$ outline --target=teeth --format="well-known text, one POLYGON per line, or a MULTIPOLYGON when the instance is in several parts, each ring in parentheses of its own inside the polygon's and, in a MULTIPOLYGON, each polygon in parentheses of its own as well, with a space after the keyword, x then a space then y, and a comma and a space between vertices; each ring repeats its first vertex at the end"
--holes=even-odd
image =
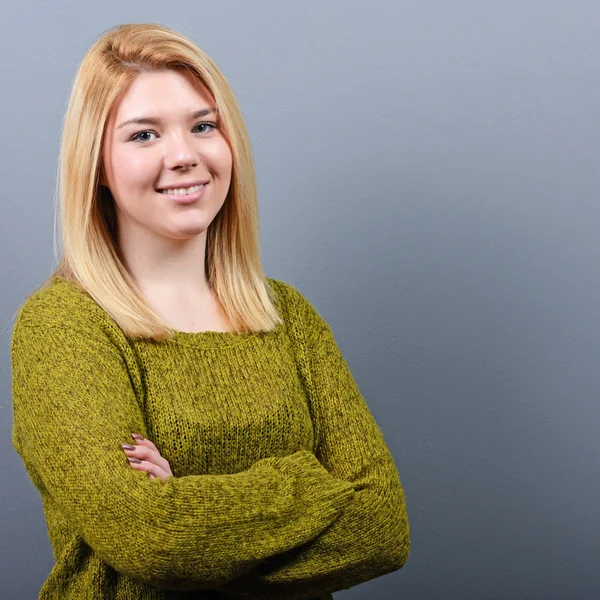
POLYGON ((169 195, 187 195, 198 191, 206 185, 204 184, 198 185, 185 189, 184 188, 174 189, 161 190, 161 194, 162 193, 169 195))

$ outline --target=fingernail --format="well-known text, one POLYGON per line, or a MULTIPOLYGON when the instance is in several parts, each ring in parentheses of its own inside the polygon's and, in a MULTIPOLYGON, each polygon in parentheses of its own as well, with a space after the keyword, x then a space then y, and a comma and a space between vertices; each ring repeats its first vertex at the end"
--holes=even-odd
POLYGON ((127 457, 128 461, 134 463, 141 464, 142 461, 136 458, 131 457, 127 457))
POLYGON ((121 444, 121 447, 125 450, 135 450, 136 448, 136 446, 128 444, 121 444))
POLYGON ((132 437, 137 440, 143 441, 145 438, 138 434, 131 433, 132 437))

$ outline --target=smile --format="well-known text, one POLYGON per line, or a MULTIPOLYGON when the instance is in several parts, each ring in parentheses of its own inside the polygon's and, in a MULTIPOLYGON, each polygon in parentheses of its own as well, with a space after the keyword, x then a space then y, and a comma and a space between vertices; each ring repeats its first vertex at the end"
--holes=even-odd
POLYGON ((185 189, 177 189, 157 190, 165 199, 179 205, 189 205, 194 204, 202 198, 205 194, 208 183, 185 189))
POLYGON ((185 189, 186 188, 172 189, 158 190, 159 193, 170 195, 188 195, 196 192, 204 188, 206 184, 201 184, 203 185, 198 185, 185 189))

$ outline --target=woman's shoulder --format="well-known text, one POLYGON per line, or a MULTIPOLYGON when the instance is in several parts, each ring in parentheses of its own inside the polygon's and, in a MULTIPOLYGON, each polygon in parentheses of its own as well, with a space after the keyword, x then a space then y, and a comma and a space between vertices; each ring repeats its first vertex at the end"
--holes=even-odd
POLYGON ((267 280, 274 293, 274 300, 278 309, 284 312, 284 317, 290 318, 302 311, 302 307, 307 301, 303 294, 298 290, 296 286, 288 282, 278 279, 267 277, 267 280))
POLYGON ((127 343, 123 333, 110 316, 92 297, 87 291, 74 282, 58 277, 54 277, 29 295, 17 310, 13 331, 13 339, 19 330, 29 330, 33 328, 58 329, 80 334, 87 338, 91 337, 118 345, 127 343))
POLYGON ((269 277, 266 277, 267 281, 276 296, 276 300, 284 301, 289 300, 292 295, 297 292, 296 288, 291 284, 282 280, 269 277))
POLYGON ((281 280, 270 278, 266 278, 276 295, 276 303, 283 313, 283 318, 287 320, 301 321, 304 326, 312 325, 314 321, 323 322, 322 317, 315 307, 303 293, 293 284, 281 280))
POLYGON ((50 327, 54 326, 77 325, 89 324, 91 318, 97 317, 104 312, 87 292, 73 282, 62 278, 54 277, 27 297, 18 309, 17 316, 17 322, 24 325, 50 327))

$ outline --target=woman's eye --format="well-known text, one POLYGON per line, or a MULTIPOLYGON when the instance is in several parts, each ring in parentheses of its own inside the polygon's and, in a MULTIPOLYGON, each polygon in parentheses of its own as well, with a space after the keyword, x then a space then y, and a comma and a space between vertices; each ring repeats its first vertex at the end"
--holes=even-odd
POLYGON ((196 127, 205 127, 204 131, 199 132, 201 133, 207 133, 214 129, 216 129, 216 123, 212 122, 203 122, 197 124, 196 127))
POLYGON ((150 131, 143 131, 134 135, 130 140, 135 141, 142 140, 140 141, 145 142, 150 141, 147 139, 141 140, 140 136, 147 135, 154 135, 154 133, 150 131))
MULTIPOLYGON (((202 122, 195 125, 195 128, 202 128, 204 129, 198 132, 202 134, 210 133, 212 130, 217 128, 217 124, 213 122, 202 122)), ((140 136, 156 135, 153 131, 147 130, 149 131, 142 131, 135 134, 130 140, 133 141, 144 143, 152 140, 147 138, 143 138, 140 136)))

